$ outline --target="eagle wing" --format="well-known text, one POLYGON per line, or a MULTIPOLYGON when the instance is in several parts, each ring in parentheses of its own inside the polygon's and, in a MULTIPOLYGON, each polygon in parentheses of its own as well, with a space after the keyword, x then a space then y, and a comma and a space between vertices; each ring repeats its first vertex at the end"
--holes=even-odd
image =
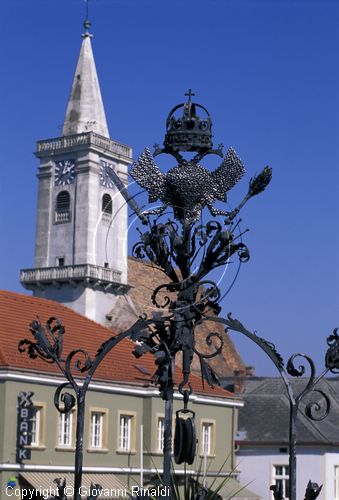
POLYGON ((164 187, 165 175, 160 170, 154 161, 149 148, 145 148, 144 152, 139 157, 132 165, 130 172, 131 177, 141 186, 147 190, 149 194, 149 201, 152 202, 162 198, 164 194, 164 187))
POLYGON ((241 178, 245 172, 245 168, 239 157, 236 154, 233 148, 229 148, 226 156, 221 164, 215 171, 210 174, 214 180, 214 184, 216 188, 215 197, 220 200, 224 201, 226 194, 241 178))

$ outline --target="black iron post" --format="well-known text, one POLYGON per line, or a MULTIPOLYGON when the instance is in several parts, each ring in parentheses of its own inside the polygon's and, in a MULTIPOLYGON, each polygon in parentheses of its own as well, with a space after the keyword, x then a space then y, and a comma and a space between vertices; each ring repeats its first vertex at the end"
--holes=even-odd
POLYGON ((81 492, 80 488, 82 484, 83 453, 84 426, 85 410, 85 396, 80 389, 80 393, 77 398, 77 414, 76 437, 76 445, 75 462, 74 485, 74 500, 81 500, 81 492))
POLYGON ((297 433, 296 423, 297 421, 297 407, 295 404, 295 402, 290 399, 290 411, 289 434, 289 490, 288 492, 290 500, 296 500, 296 492, 297 464, 296 455, 297 433))
POLYGON ((173 409, 173 398, 170 398, 165 401, 164 433, 163 442, 164 442, 163 449, 164 449, 163 466, 163 485, 165 488, 166 493, 164 498, 167 500, 170 500, 170 496, 169 492, 171 485, 171 467, 172 437, 172 431, 173 409))

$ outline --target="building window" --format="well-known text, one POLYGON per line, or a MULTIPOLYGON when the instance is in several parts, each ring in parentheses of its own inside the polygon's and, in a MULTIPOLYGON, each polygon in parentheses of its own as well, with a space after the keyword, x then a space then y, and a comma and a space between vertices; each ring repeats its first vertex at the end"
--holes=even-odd
POLYGON ((103 431, 105 412, 91 411, 90 428, 90 447, 94 449, 99 448, 97 449, 103 448, 103 431))
POLYGON ((163 450, 164 429, 164 417, 158 417, 157 422, 157 440, 156 445, 157 443, 156 449, 158 452, 162 452, 163 450))
POLYGON ((277 485, 282 495, 285 499, 285 500, 289 500, 289 466, 287 465, 274 465, 273 468, 273 480, 275 485, 277 485))
POLYGON ((63 413, 59 414, 59 434, 58 445, 61 447, 71 447, 73 443, 73 412, 69 412, 67 413, 63 413))
POLYGON ((70 206, 71 202, 70 195, 68 191, 61 191, 57 196, 56 200, 55 213, 55 222, 60 223, 69 222, 70 220, 70 206))
POLYGON ((44 447, 44 427, 45 411, 45 407, 43 403, 39 404, 35 403, 31 410, 30 427, 31 440, 30 445, 32 447, 40 447, 38 448, 44 447))
POLYGON ((338 465, 334 467, 334 500, 339 500, 339 467, 338 465))
POLYGON ((111 216, 112 214, 112 208, 113 210, 112 203, 112 199, 110 195, 106 193, 105 193, 102 198, 102 213, 111 216))
POLYGON ((57 257, 57 266, 59 267, 63 267, 65 264, 65 258, 63 257, 57 257))
POLYGON ((211 422, 202 422, 201 439, 201 455, 206 456, 204 455, 209 456, 212 454, 212 444, 214 428, 214 424, 211 422))
POLYGON ((133 415, 127 414, 120 414, 119 419, 119 450, 127 452, 131 452, 134 444, 134 427, 135 419, 133 415))
POLYGON ((37 407, 32 408, 31 427, 31 446, 39 446, 40 444, 40 438, 41 416, 41 408, 37 407))

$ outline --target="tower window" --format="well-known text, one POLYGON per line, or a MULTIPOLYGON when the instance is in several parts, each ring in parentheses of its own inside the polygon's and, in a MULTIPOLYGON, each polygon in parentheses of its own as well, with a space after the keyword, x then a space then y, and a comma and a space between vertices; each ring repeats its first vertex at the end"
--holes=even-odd
POLYGON ((57 196, 56 200, 56 204, 55 221, 59 223, 68 222, 70 221, 70 205, 71 201, 69 192, 67 191, 61 191, 57 196))
POLYGON ((103 213, 111 216, 112 214, 112 199, 110 195, 106 193, 103 195, 102 202, 102 211, 103 213))

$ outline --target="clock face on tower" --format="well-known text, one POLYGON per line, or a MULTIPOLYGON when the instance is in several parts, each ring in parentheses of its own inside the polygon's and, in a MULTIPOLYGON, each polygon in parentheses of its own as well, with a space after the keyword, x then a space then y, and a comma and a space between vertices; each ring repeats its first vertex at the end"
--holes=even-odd
POLYGON ((100 184, 108 188, 112 188, 114 187, 114 183, 112 179, 111 172, 114 171, 114 164, 108 162, 104 160, 101 160, 100 173, 100 184))
POLYGON ((56 162, 55 173, 55 185, 62 186, 74 183, 75 177, 75 160, 62 160, 56 162))

